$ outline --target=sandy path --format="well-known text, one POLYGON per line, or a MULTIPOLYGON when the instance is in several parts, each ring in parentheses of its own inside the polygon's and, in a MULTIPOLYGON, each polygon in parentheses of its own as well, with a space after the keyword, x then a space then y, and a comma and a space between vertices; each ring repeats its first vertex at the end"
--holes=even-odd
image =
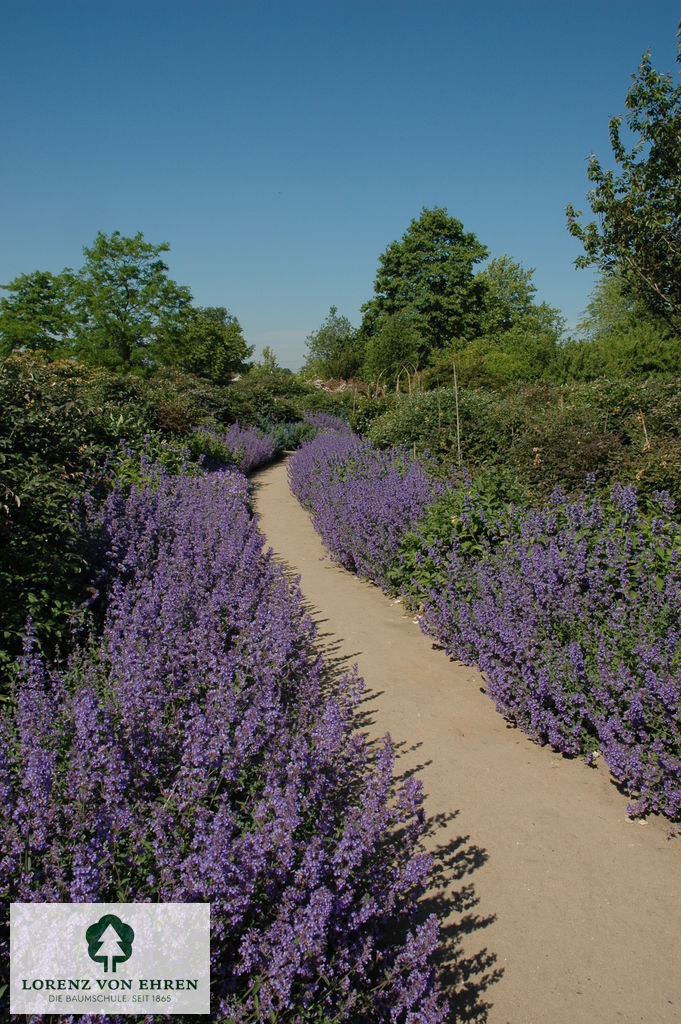
POLYGON ((442 973, 445 986, 456 988, 457 1019, 504 1024, 556 1023, 681 1022, 681 838, 668 840, 669 824, 655 819, 644 825, 627 820, 625 803, 603 769, 590 769, 537 746, 507 724, 480 690, 482 679, 478 672, 450 662, 388 596, 331 563, 309 520, 288 490, 285 464, 278 463, 255 476, 255 501, 263 532, 278 556, 302 579, 302 589, 316 619, 328 655, 358 665, 367 685, 364 725, 373 736, 389 732, 401 742, 398 773, 419 767, 427 796, 426 808, 437 824, 428 840, 440 866, 431 895, 431 907, 447 913, 442 973))

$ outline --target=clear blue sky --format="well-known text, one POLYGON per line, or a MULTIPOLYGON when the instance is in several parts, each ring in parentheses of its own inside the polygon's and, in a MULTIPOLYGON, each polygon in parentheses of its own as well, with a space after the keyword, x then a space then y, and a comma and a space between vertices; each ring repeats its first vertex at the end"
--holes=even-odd
POLYGON ((608 117, 623 110, 624 97, 643 50, 651 47, 656 69, 673 70, 679 5, 669 0, 557 3, 370 0, 181 0, 0 1, 2 129, 0 152, 0 283, 23 271, 80 266, 83 247, 100 231, 142 232, 152 242, 169 241, 171 276, 190 287, 198 304, 228 306, 258 351, 269 342, 284 365, 300 366, 306 335, 320 324, 332 303, 357 324, 361 304, 371 296, 378 256, 426 206, 444 206, 497 255, 508 253, 535 270, 539 297, 559 307, 573 324, 587 301, 593 275, 572 267, 580 245, 566 233, 564 210, 569 201, 586 208, 586 158, 591 151, 608 160, 608 117))

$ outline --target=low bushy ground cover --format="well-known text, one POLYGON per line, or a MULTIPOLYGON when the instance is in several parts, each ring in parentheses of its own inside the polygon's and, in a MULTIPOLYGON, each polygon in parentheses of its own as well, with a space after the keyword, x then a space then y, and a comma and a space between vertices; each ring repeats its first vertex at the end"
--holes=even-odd
POLYGON ((421 784, 412 779, 395 789, 389 739, 374 758, 352 724, 360 684, 355 678, 328 679, 313 644, 314 628, 300 597, 264 547, 248 505, 247 481, 235 471, 169 475, 161 466, 146 466, 144 484, 113 488, 102 504, 90 504, 90 527, 98 541, 104 573, 100 588, 102 630, 81 637, 65 665, 50 665, 36 649, 29 633, 18 679, 0 721, 0 890, 3 900, 2 952, 6 963, 9 901, 211 901, 212 1018, 232 1021, 436 1023, 445 1018, 429 960, 438 936, 434 918, 415 925, 416 902, 424 887, 430 861, 419 849, 423 820, 421 784))
POLYGON ((87 596, 89 557, 80 506, 83 490, 104 473, 109 482, 120 476, 129 482, 139 481, 140 453, 174 471, 189 458, 212 466, 231 465, 250 471, 284 448, 294 447, 317 429, 301 420, 307 404, 314 409, 333 399, 284 372, 250 375, 229 385, 218 385, 188 374, 165 370, 150 379, 88 367, 71 360, 53 362, 37 353, 15 354, 0 363, 0 640, 0 700, 6 691, 28 616, 32 615, 36 643, 49 654, 68 641, 71 608, 87 596))
POLYGON ((243 426, 238 422, 231 425, 225 433, 220 433, 213 427, 199 427, 189 439, 188 446, 192 454, 204 459, 214 468, 221 466, 234 466, 244 473, 248 473, 272 460, 280 449, 276 440, 259 428, 252 426, 243 426))
POLYGON ((333 555, 341 564, 381 585, 387 585, 390 567, 399 544, 411 524, 417 521, 436 497, 444 492, 444 484, 430 475, 411 453, 400 450, 381 451, 369 442, 362 440, 346 428, 340 431, 325 430, 316 439, 303 445, 290 460, 288 468, 291 487, 300 501, 311 509, 315 526, 333 555))
POLYGON ((454 657, 484 669, 488 692, 500 711, 536 740, 567 755, 601 753, 616 780, 631 795, 631 812, 658 811, 677 821, 681 815, 681 533, 672 499, 665 492, 651 492, 640 502, 635 486, 615 484, 607 494, 598 493, 592 476, 583 495, 569 498, 560 488, 536 508, 527 504, 526 492, 512 475, 500 473, 438 486, 399 449, 378 452, 369 442, 351 436, 326 434, 305 445, 290 461, 291 489, 312 512, 313 521, 332 553, 342 564, 405 598, 420 611, 421 626, 454 657))
POLYGON ((316 430, 313 426, 303 420, 295 421, 276 421, 268 418, 264 418, 259 421, 259 425, 263 432, 274 439, 280 451, 293 450, 298 448, 305 441, 315 436, 316 430))
POLYGON ((343 418, 337 415, 323 411, 306 412, 303 421, 316 431, 322 431, 329 430, 344 433, 353 433, 347 421, 343 418))
MULTIPOLYGON (((661 495, 654 510, 640 512, 634 486, 614 485, 607 501, 592 495, 570 500, 558 489, 547 504, 538 509, 515 507, 480 538, 480 551, 466 550, 455 531, 448 544, 423 549, 423 562, 432 577, 421 593, 423 630, 435 637, 452 656, 469 664, 477 663, 486 674, 487 690, 498 710, 536 740, 566 754, 593 753, 599 749, 615 778, 635 797, 630 808, 636 812, 658 811, 673 819, 681 816, 681 528, 672 516, 673 502, 661 495)), ((463 515, 472 519, 477 513, 473 502, 463 515)))

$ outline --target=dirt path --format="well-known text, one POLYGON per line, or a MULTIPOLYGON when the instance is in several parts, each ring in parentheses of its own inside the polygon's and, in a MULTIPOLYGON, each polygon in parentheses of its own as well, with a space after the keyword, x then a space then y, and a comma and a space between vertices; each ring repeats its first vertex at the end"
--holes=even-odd
POLYGON ((426 808, 437 824, 428 840, 439 862, 430 905, 440 913, 447 908, 443 973, 444 984, 457 987, 457 1019, 504 1024, 591 1024, 681 1022, 681 838, 668 841, 669 825, 656 819, 644 825, 627 820, 625 803, 603 769, 590 769, 537 746, 504 722, 482 690, 479 672, 452 663, 421 634, 417 625, 382 592, 332 564, 309 520, 288 489, 285 464, 279 463, 255 476, 255 501, 263 532, 278 556, 302 579, 302 590, 316 618, 328 656, 358 664, 367 686, 365 726, 373 736, 390 732, 401 745, 397 768, 401 774, 418 767, 427 794, 426 808))

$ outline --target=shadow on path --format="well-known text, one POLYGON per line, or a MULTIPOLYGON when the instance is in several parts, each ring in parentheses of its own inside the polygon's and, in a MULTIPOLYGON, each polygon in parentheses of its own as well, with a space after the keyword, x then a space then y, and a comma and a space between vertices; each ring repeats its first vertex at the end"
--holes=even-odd
MULTIPOLYGON (((480 903, 471 876, 485 864, 488 858, 486 851, 472 842, 469 835, 457 835, 431 848, 433 863, 428 891, 421 903, 421 915, 435 914, 440 923, 440 941, 434 958, 443 992, 449 1000, 451 1009, 450 1021, 482 1023, 487 1020, 492 1003, 485 998, 487 991, 503 976, 503 969, 497 966, 497 956, 484 945, 476 952, 471 952, 481 938, 470 938, 495 922, 496 915, 480 915, 476 909, 480 903), (462 946, 466 936, 466 951, 462 946)), ((429 819, 425 836, 435 836, 440 830, 449 829, 459 812, 455 811, 429 819)))
MULTIPOLYGON (((433 860, 428 889, 420 903, 418 919, 423 922, 431 913, 437 917, 440 927, 440 937, 434 960, 443 993, 451 1007, 449 1021, 485 1024, 492 1003, 486 999, 486 992, 503 976, 503 968, 498 967, 496 955, 483 945, 477 952, 470 952, 478 944, 471 937, 494 923, 496 915, 480 915, 476 909, 480 903, 471 877, 489 860, 487 852, 472 842, 469 835, 451 835, 452 823, 458 816, 458 810, 433 816, 427 821, 423 839, 433 860), (447 835, 441 843, 436 842, 439 833, 447 835)), ((318 628, 316 642, 324 663, 323 679, 327 692, 336 687, 342 678, 356 674, 357 659, 363 652, 344 653, 342 638, 324 627, 328 622, 323 613, 303 597, 303 606, 318 628)), ((393 739, 395 758, 395 783, 398 787, 433 763, 430 759, 402 766, 399 762, 407 756, 412 760, 422 744, 393 739)), ((373 726, 375 706, 385 692, 364 687, 355 715, 355 727, 365 732, 373 726)), ((275 556, 294 589, 300 589, 300 575, 279 556, 275 556)), ((378 747, 380 739, 369 740, 370 747, 378 747)))

